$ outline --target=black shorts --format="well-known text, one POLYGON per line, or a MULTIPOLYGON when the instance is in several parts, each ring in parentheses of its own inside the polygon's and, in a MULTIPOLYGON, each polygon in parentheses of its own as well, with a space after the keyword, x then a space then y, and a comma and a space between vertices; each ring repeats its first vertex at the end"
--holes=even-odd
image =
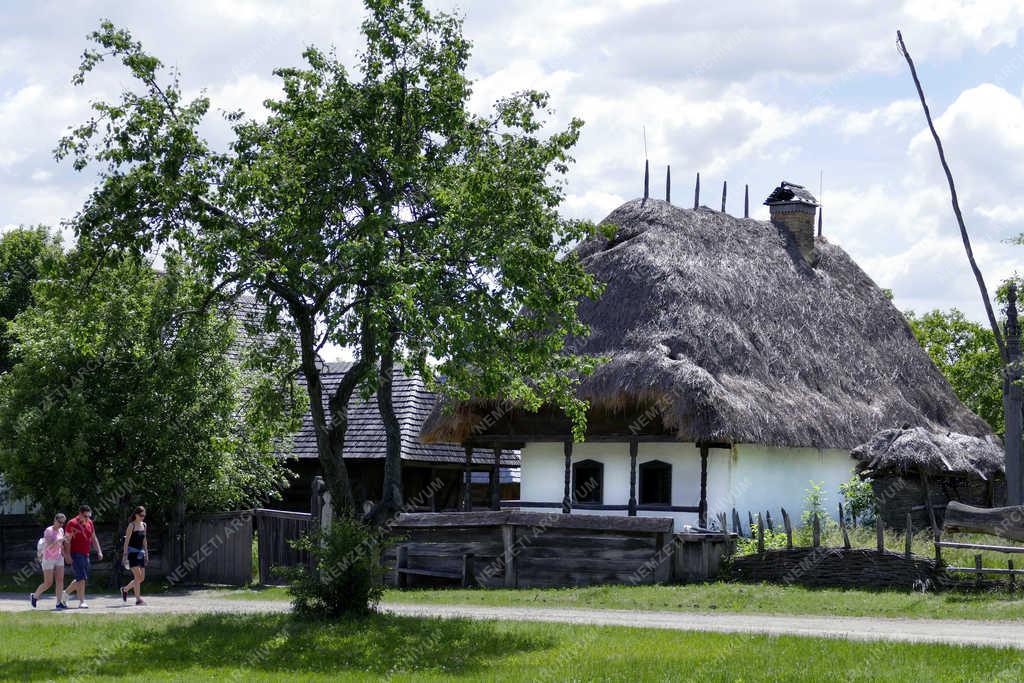
POLYGON ((144 568, 146 565, 146 556, 145 551, 132 548, 129 548, 127 556, 129 567, 139 567, 144 568))

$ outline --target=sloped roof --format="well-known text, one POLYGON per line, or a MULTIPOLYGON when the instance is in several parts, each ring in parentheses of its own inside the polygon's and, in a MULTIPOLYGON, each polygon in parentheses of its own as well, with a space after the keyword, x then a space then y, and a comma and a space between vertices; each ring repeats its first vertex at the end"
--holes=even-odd
MULTIPOLYGON (((586 269, 607 285, 598 301, 582 300, 578 314, 591 328, 590 336, 570 343, 580 353, 606 356, 610 360, 582 382, 578 394, 597 409, 628 414, 656 407, 666 432, 680 440, 850 449, 869 440, 879 430, 904 425, 984 437, 992 430, 957 399, 948 383, 921 348, 900 311, 843 250, 820 237, 815 241, 819 259, 813 268, 804 261, 790 233, 770 222, 739 218, 705 208, 685 209, 657 200, 637 198, 614 210, 603 223, 617 227, 611 239, 597 235, 575 250, 586 269)), ((475 401, 435 413, 424 431, 429 440, 460 441, 489 401, 475 401)))
POLYGON ((786 181, 782 181, 778 187, 774 189, 765 201, 764 204, 769 206, 780 203, 795 203, 806 204, 812 206, 818 206, 818 202, 815 198, 804 186, 786 181))
MULTIPOLYGON (((416 462, 464 464, 465 452, 460 445, 442 443, 428 444, 421 442, 419 436, 423 424, 436 402, 436 395, 426 389, 419 377, 408 377, 400 369, 396 369, 393 387, 393 404, 400 422, 402 435, 402 459, 416 462)), ((345 446, 345 459, 384 459, 386 452, 386 435, 375 396, 364 402, 357 394, 350 403, 345 446)), ((308 411, 294 440, 293 455, 302 458, 318 458, 315 435, 311 415, 308 411)), ((324 408, 328 409, 328 397, 338 386, 351 363, 340 362, 325 364, 320 377, 324 386, 324 408)), ((492 465, 495 458, 491 449, 474 449, 471 462, 478 465, 492 465)), ((520 464, 518 451, 504 450, 502 456, 501 466, 516 467, 520 464)))
POLYGON ((904 474, 915 470, 930 474, 944 473, 965 474, 978 474, 983 480, 1004 471, 1005 454, 1002 443, 994 436, 977 437, 951 432, 935 432, 919 427, 906 429, 898 428, 881 431, 864 444, 853 449, 851 454, 858 462, 858 469, 877 471, 893 470, 904 474))

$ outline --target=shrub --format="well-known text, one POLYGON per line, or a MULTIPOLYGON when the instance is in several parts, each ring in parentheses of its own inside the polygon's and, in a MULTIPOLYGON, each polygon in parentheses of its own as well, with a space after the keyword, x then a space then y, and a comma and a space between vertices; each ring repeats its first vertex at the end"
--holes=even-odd
POLYGON ((871 478, 862 478, 856 474, 848 481, 840 485, 840 491, 846 502, 846 509, 851 525, 858 525, 867 526, 874 523, 874 517, 875 501, 871 478))
POLYGON ((310 571, 308 567, 292 567, 280 572, 291 579, 289 588, 294 612, 306 616, 334 617, 368 614, 376 608, 383 593, 383 571, 380 561, 380 552, 393 542, 379 528, 370 526, 356 519, 345 516, 332 522, 329 528, 311 532, 291 544, 298 550, 310 553, 316 571, 310 571))
MULTIPOLYGON (((787 548, 787 537, 784 529, 773 530, 766 526, 764 532, 765 550, 782 549, 787 548)), ((757 553, 757 545, 758 525, 756 522, 751 528, 751 537, 747 538, 741 537, 737 539, 737 555, 743 555, 753 554, 757 553)))
POLYGON ((827 492, 821 484, 811 480, 809 488, 805 490, 804 507, 801 516, 801 526, 796 532, 795 544, 811 547, 813 538, 813 518, 815 514, 819 517, 822 539, 838 526, 828 513, 826 509, 826 502, 827 492))

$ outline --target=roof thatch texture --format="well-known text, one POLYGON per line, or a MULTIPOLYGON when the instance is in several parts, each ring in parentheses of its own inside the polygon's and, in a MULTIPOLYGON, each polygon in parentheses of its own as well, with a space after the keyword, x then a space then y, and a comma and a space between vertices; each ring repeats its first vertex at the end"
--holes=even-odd
MULTIPOLYGON (((403 460, 427 463, 464 464, 465 454, 461 446, 443 443, 425 444, 419 440, 420 429, 436 401, 436 395, 427 390, 419 376, 407 376, 400 368, 395 370, 393 388, 393 404, 400 423, 402 437, 401 456, 403 460)), ((346 459, 384 459, 386 452, 386 434, 375 396, 366 401, 356 394, 350 403, 344 453, 346 459)), ((295 436, 291 455, 301 458, 318 458, 318 453, 311 413, 307 411, 300 430, 295 436)), ((324 408, 328 410, 328 398, 337 388, 352 363, 339 362, 326 364, 321 373, 324 390, 324 408)), ((495 459, 491 449, 474 449, 471 461, 476 465, 492 465, 495 459)), ((520 465, 518 452, 506 449, 502 454, 501 465, 515 467, 520 465)))
MULTIPOLYGON (((585 268, 607 284, 602 298, 580 302, 580 318, 591 326, 591 335, 571 345, 581 353, 609 356, 610 360, 582 383, 578 394, 597 409, 626 413, 656 407, 668 432, 682 441, 722 441, 796 447, 854 448, 880 430, 905 424, 974 435, 988 435, 990 427, 959 402, 950 386, 919 345, 901 313, 843 250, 817 237, 818 260, 813 268, 805 262, 789 232, 769 222, 738 218, 705 208, 688 210, 652 199, 627 201, 604 220, 618 228, 613 238, 593 237, 577 248, 585 268)), ((454 412, 437 410, 425 428, 426 439, 461 442, 484 407, 481 402, 461 405, 454 412)))
POLYGON ((852 449, 852 455, 858 462, 858 470, 891 471, 901 474, 917 471, 929 474, 977 474, 983 479, 989 479, 994 473, 1004 472, 1004 451, 1002 445, 995 436, 976 437, 952 432, 936 432, 919 427, 907 429, 889 429, 881 431, 864 444, 852 449))

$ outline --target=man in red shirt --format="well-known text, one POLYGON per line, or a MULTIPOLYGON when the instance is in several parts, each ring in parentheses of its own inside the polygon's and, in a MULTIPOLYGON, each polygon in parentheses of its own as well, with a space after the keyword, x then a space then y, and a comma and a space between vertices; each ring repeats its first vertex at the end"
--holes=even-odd
POLYGON ((69 548, 75 581, 68 586, 67 593, 78 592, 79 608, 87 608, 86 595, 86 583, 89 577, 90 565, 90 551, 94 546, 100 562, 103 558, 103 554, 98 540, 95 535, 95 528, 91 519, 92 511, 88 505, 81 505, 77 516, 68 522, 65 528, 65 535, 69 548))

